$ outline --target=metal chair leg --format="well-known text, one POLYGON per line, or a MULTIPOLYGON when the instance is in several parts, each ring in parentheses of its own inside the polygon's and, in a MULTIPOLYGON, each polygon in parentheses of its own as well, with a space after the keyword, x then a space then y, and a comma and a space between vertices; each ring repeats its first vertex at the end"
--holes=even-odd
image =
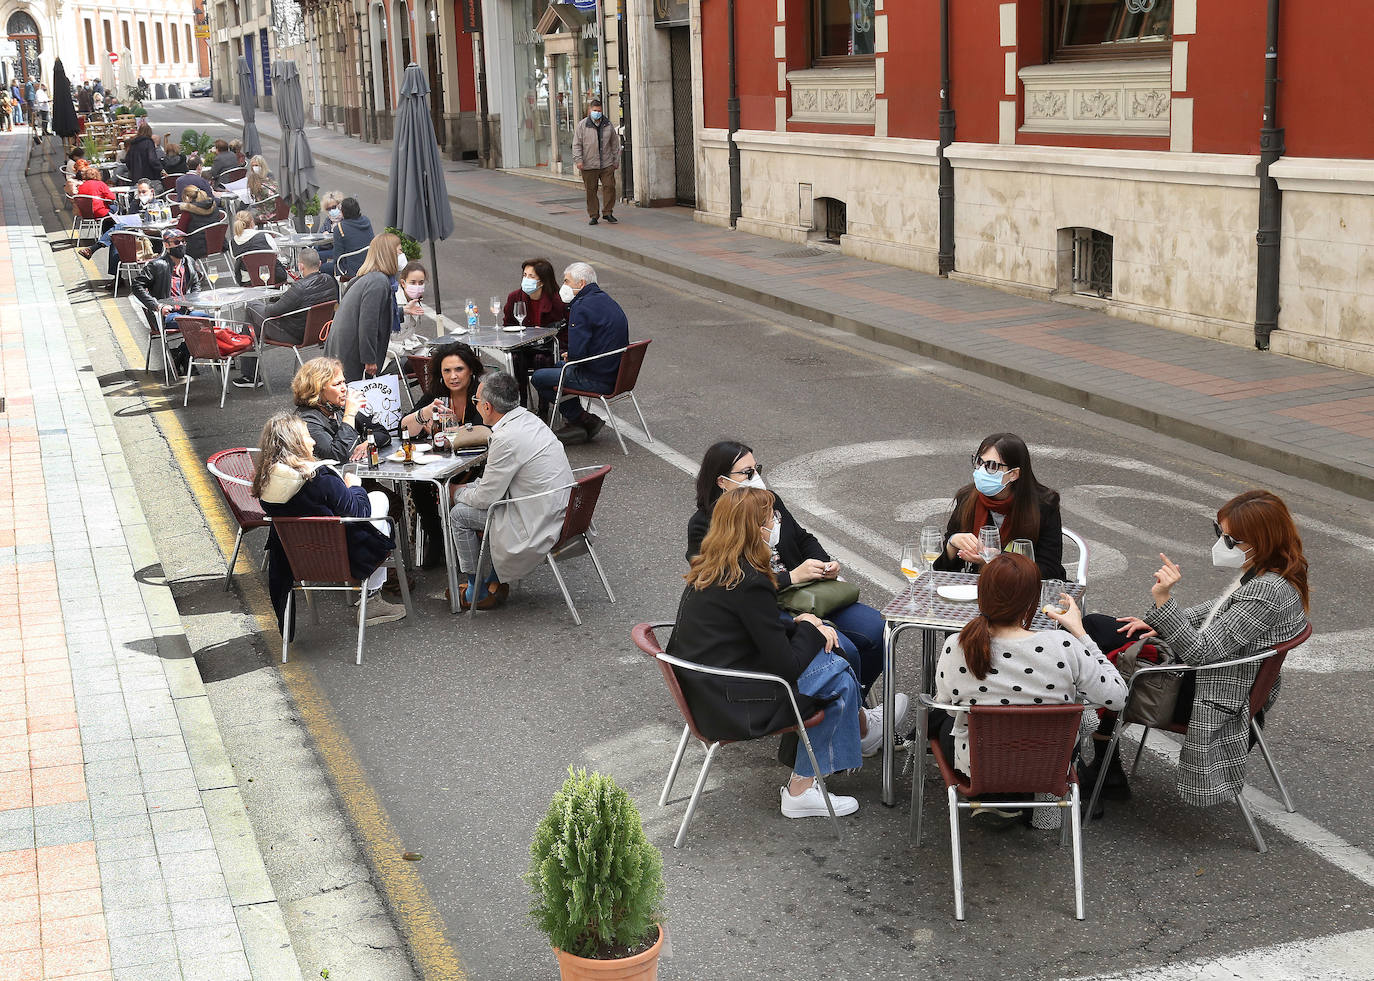
POLYGON ((842 840, 842 832, 833 808, 833 803, 826 787, 807 732, 805 727, 799 717, 797 731, 811 764, 815 780, 824 801, 838 840, 842 840))
POLYGON ((289 644, 288 636, 292 631, 293 624, 294 585, 288 593, 283 620, 282 641, 282 664, 287 663, 289 644))
POLYGON ((194 357, 188 363, 185 382, 184 392, 183 407, 187 405, 189 397, 189 389, 193 371, 196 365, 194 357))
MULTIPOLYGON (((1108 767, 1104 764, 1110 759, 1117 748, 1124 725, 1119 721, 1107 746, 1106 755, 1102 757, 1103 765, 1098 766, 1098 774, 1089 803, 1087 812, 1089 821, 1093 820, 1093 815, 1103 787, 1108 767)), ((1142 735, 1142 746, 1144 740, 1142 735)))
POLYGON ((653 439, 633 391, 627 393, 631 399, 639 419, 647 441, 652 442, 653 439))
POLYGON ((613 604, 616 602, 615 597, 602 567, 589 539, 584 534, 583 539, 589 555, 600 578, 609 600, 613 604))
MULTIPOLYGON (((1144 750, 1150 728, 1147 726, 1142 726, 1142 731, 1136 754, 1133 759, 1130 776, 1134 777, 1144 750)), ((1120 721, 1117 726, 1120 727, 1120 721)))
POLYGON ((227 389, 229 385, 231 359, 225 359, 221 368, 222 380, 222 390, 219 408, 223 409, 227 394, 227 389))
POLYGON ((1075 886, 1076 918, 1082 921, 1085 917, 1084 882, 1082 852, 1082 834, 1080 812, 1080 791, 1076 783, 1071 786, 1071 813, 1075 886))
POLYGON ((706 757, 704 761, 684 818, 674 843, 674 848, 680 848, 685 838, 687 830, 696 808, 716 753, 720 747, 720 742, 715 742, 708 747, 706 757))
POLYGON ((1244 797, 1244 785, 1236 796, 1236 800, 1255 841, 1258 852, 1262 854, 1267 853, 1268 849, 1249 806, 1244 797))
POLYGON ((619 429, 617 421, 610 409, 606 399, 603 395, 600 400, 607 417, 611 424, 620 444, 623 454, 628 456, 628 451, 623 437, 619 429))
POLYGON ((391 562, 392 567, 396 572, 404 609, 406 610, 407 617, 413 619, 414 615, 407 578, 407 573, 403 557, 400 553, 401 549, 394 549, 392 553, 391 562))
POLYGON ((962 863, 959 818, 958 794, 956 788, 950 786, 947 790, 950 827, 952 873, 955 898, 955 918, 961 921, 965 919, 963 895, 962 863))
POLYGON ((1251 729, 1272 777, 1280 792, 1286 810, 1290 813, 1294 813, 1296 809, 1282 780, 1267 746, 1262 733, 1262 728, 1252 717, 1251 722, 1251 729))
POLYGON ((368 589, 365 581, 360 587, 360 600, 358 610, 358 631, 357 650, 355 663, 358 667, 362 664, 362 659, 366 628, 366 610, 368 589))
POLYGON ((225 585, 226 590, 230 590, 232 583, 232 578, 244 536, 244 530, 240 527, 237 531, 234 549, 229 562, 226 574, 225 585))
POLYGON ((565 582, 551 553, 546 555, 546 559, 553 573, 576 625, 580 626, 582 622, 565 582))
POLYGON ((684 725, 683 730, 676 753, 672 762, 669 773, 659 800, 659 806, 666 806, 667 801, 685 753, 690 737, 690 727, 684 725))

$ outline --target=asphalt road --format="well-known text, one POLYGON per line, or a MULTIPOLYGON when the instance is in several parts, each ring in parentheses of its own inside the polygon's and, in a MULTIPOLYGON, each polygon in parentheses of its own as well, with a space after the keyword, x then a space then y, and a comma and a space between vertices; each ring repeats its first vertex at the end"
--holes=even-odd
MULTIPOLYGON (((405 850, 424 854, 417 869, 471 978, 554 977, 548 945, 523 917, 529 901, 521 881, 531 832, 569 764, 610 772, 639 802, 650 837, 665 851, 671 950, 662 978, 1058 977, 1127 971, 1366 929, 1371 923, 1370 636, 1366 628, 1374 526, 1363 503, 800 321, 786 319, 637 269, 608 266, 514 227, 459 213, 455 238, 439 247, 446 305, 514 289, 522 258, 589 259, 630 316, 632 339, 653 338, 638 391, 654 437, 622 456, 608 430, 595 444, 570 449, 573 467, 606 462, 614 467, 598 507, 599 549, 618 599, 610 605, 585 558, 565 569, 585 626, 574 628, 550 574, 541 570, 517 586, 506 609, 472 620, 447 614, 442 573, 422 574, 414 621, 372 629, 363 667, 351 663, 352 632, 344 612, 303 630, 292 655, 309 663, 405 850), (702 753, 692 749, 669 807, 656 804, 681 725, 656 669, 628 640, 635 622, 672 618, 681 581, 693 467, 708 443, 729 436, 750 443, 794 513, 829 545, 878 607, 897 583, 898 548, 926 523, 940 524, 982 435, 1015 430, 1031 444, 1039 478, 1062 491, 1066 524, 1091 542, 1089 608, 1122 614, 1143 610, 1160 550, 1184 566, 1183 599, 1213 597, 1227 579, 1208 563, 1211 513, 1230 495, 1257 484, 1280 490, 1296 513, 1313 566, 1313 623, 1328 639, 1291 661, 1268 737, 1303 818, 1352 846, 1363 881, 1327 859, 1310 827, 1292 837, 1266 824, 1270 853, 1256 854, 1236 808, 1193 810, 1176 803, 1165 765, 1148 753, 1128 804, 1108 805, 1108 820, 1087 831, 1088 920, 1074 921, 1070 856, 1048 831, 963 829, 968 921, 953 921, 947 823, 938 784, 928 783, 925 847, 913 848, 907 836, 909 774, 898 779, 898 808, 880 805, 877 761, 833 784, 862 803, 837 844, 824 821, 788 822, 778 815, 777 786, 785 777, 769 742, 725 748, 683 850, 670 848, 702 753)), ((220 448, 254 443, 263 419, 286 404, 284 396, 233 390, 223 412, 200 379, 188 409, 174 408, 201 461, 220 448)), ((205 644, 196 655, 211 691, 272 667, 273 651, 229 654, 249 630, 222 593, 191 581, 176 591, 187 621, 213 615, 224 640, 205 644)), ((224 566, 205 530, 183 521, 161 540, 165 566, 208 577, 224 566)), ((356 174, 320 167, 322 181, 355 194, 380 229, 385 190, 356 174)), ((266 359, 277 393, 289 390, 290 354, 266 359)), ((898 687, 914 689, 910 643, 899 661, 898 687)), ((1250 772, 1257 789, 1277 796, 1257 756, 1250 772)), ((159 497, 160 472, 143 488, 146 508, 159 497)), ((175 132, 197 120, 156 120, 175 132)))

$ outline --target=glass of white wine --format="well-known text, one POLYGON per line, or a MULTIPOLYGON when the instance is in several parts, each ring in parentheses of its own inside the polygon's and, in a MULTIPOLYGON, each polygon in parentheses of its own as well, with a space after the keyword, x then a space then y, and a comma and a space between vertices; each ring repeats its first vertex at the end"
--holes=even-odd
POLYGON ((258 274, 261 285, 266 288, 272 276, 272 267, 265 263, 259 266, 258 274))
POLYGON ((920 544, 906 544, 902 546, 901 565, 901 572, 909 582, 915 582, 924 569, 924 564, 920 544))
POLYGON ((922 557, 927 569, 933 569, 934 562, 938 560, 943 550, 944 545, 942 532, 937 527, 927 526, 922 529, 920 537, 922 557))
POLYGON ((307 231, 313 234, 316 226, 317 216, 313 214, 307 214, 305 217, 305 222, 307 231))
POLYGON ((220 274, 218 270, 212 267, 207 272, 207 277, 211 285, 212 296, 217 292, 216 287, 220 274))

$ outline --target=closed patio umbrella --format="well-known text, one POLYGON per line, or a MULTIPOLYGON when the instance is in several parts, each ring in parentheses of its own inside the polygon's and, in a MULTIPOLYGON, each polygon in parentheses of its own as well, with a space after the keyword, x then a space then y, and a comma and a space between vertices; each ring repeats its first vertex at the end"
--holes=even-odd
POLYGON ((305 121, 302 92, 299 73, 294 60, 277 61, 273 67, 275 106, 282 130, 278 173, 279 193, 285 201, 300 204, 303 213, 305 202, 312 198, 318 190, 313 157, 304 129, 305 121))
POLYGON ((70 139, 76 136, 79 129, 76 111, 74 107, 71 83, 59 58, 54 64, 53 73, 51 131, 64 139, 70 139))
POLYGON ((395 120, 391 174, 388 190, 387 225, 399 229, 412 238, 429 241, 436 311, 442 313, 434 240, 447 238, 453 231, 454 225, 436 136, 428 104, 429 87, 421 69, 413 62, 406 69, 400 90, 400 99, 395 120))
POLYGON ((255 122, 255 105, 256 87, 252 69, 246 57, 240 56, 238 61, 239 95, 243 127, 242 140, 242 148, 244 155, 250 158, 261 153, 261 141, 255 122))

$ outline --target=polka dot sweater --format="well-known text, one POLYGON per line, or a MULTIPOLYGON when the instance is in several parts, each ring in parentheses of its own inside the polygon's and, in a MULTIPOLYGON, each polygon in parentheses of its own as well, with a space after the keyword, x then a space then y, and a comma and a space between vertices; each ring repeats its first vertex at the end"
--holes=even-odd
MULTIPOLYGON (((1126 682, 1090 639, 1079 640, 1063 630, 1051 630, 1016 639, 994 637, 991 642, 991 663, 987 677, 978 680, 967 666, 957 635, 949 636, 936 668, 936 699, 943 703, 961 705, 1060 704, 1076 700, 1081 695, 1093 703, 1109 709, 1120 709, 1126 695, 1126 682)), ((957 713, 953 730, 956 769, 968 774, 967 713, 957 713)))

